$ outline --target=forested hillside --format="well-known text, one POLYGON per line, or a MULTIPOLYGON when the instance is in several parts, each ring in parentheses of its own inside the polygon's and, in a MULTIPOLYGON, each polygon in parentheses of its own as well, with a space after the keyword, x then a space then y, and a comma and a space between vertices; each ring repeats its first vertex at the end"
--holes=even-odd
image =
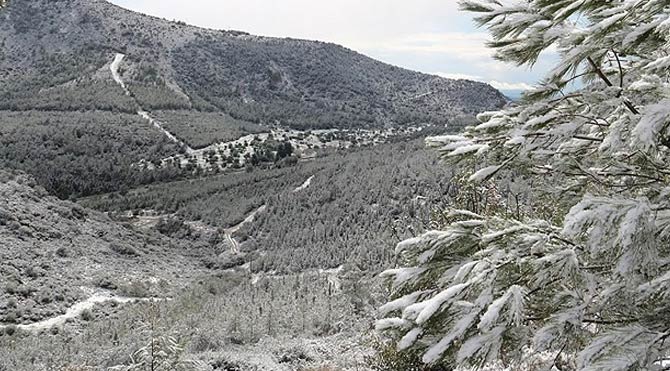
POLYGON ((459 190, 449 169, 437 167, 437 156, 422 147, 421 140, 360 148, 335 153, 293 166, 270 170, 258 170, 162 184, 135 189, 123 194, 114 193, 81 200, 83 205, 125 216, 128 212, 139 215, 148 210, 166 217, 173 215, 183 222, 199 221, 212 228, 221 230, 237 224, 258 207, 266 205, 265 210, 257 215, 253 223, 246 224, 234 235, 242 241, 241 249, 253 262, 251 268, 255 271, 297 272, 314 268, 334 268, 346 263, 353 263, 361 269, 379 269, 393 260, 389 246, 423 231, 429 226, 433 212, 448 205, 459 190))
POLYGON ((429 228, 433 212, 445 207, 458 190, 452 179, 452 173, 447 168, 437 168, 437 156, 423 149, 420 141, 392 144, 354 151, 343 155, 334 155, 323 169, 314 173, 307 188, 282 193, 269 199, 267 212, 260 213, 256 222, 243 227, 240 234, 249 236, 249 243, 242 250, 258 250, 264 252, 253 269, 264 271, 296 272, 312 268, 334 268, 346 263, 353 264, 362 269, 374 271, 392 263, 393 257, 390 247, 404 238, 413 236, 429 228))
POLYGON ((180 171, 168 167, 155 171, 143 171, 131 165, 141 160, 157 160, 179 151, 178 147, 137 116, 103 111, 73 112, 47 112, 30 110, 17 112, 0 111, 0 167, 15 168, 31 173, 50 192, 62 198, 120 190, 162 179, 172 179, 180 171))
POLYGON ((426 124, 458 126, 479 111, 499 108, 507 102, 503 95, 488 85, 464 80, 451 80, 410 71, 382 63, 337 45, 313 41, 259 37, 240 32, 204 29, 134 13, 104 1, 86 0, 13 0, 0 15, 0 127, 3 148, 1 162, 7 166, 31 172, 46 189, 62 198, 83 196, 127 189, 141 184, 180 178, 191 173, 174 168, 141 173, 129 166, 140 161, 150 163, 193 148, 201 148, 254 133, 267 132, 273 127, 301 129, 353 129, 421 126, 426 124))
POLYGON ((260 37, 237 32, 202 29, 133 13, 103 1, 83 0, 50 1, 42 0, 14 0, 1 16, 0 41, 3 46, 0 56, 2 109, 91 109, 116 109, 130 112, 135 108, 100 70, 113 59, 115 51, 128 55, 122 73, 132 94, 145 110, 168 109, 194 109, 200 111, 222 111, 236 118, 259 123, 280 122, 288 127, 317 128, 378 126, 393 123, 404 125, 428 122, 444 122, 458 114, 471 114, 501 106, 506 100, 499 92, 484 84, 461 80, 455 81, 410 71, 384 64, 337 45, 311 41, 260 37))
POLYGON ((75 369, 84 363, 87 370, 106 370, 111 367, 143 366, 137 352, 148 344, 159 347, 175 344, 179 347, 164 351, 169 358, 198 360, 199 369, 273 369, 294 368, 325 362, 335 362, 345 365, 365 362, 358 348, 358 333, 363 331, 378 300, 372 292, 372 286, 361 281, 370 279, 362 272, 316 271, 284 276, 256 274, 243 270, 208 269, 202 261, 219 253, 213 246, 183 239, 174 239, 153 231, 117 223, 103 214, 48 195, 31 177, 24 174, 0 171, 0 277, 0 370, 28 371, 58 368, 75 369))

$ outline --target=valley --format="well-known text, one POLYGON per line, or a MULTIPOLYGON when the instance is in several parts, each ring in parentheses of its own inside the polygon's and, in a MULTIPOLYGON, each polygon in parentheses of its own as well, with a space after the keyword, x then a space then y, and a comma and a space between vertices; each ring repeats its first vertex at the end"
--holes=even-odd
POLYGON ((0 14, 0 246, 0 370, 141 371, 149 349, 162 349, 166 361, 181 365, 174 370, 373 370, 373 357, 387 346, 370 327, 389 292, 379 273, 397 263, 392 246, 433 228, 443 211, 456 201, 463 184, 451 168, 439 166, 439 156, 424 146, 426 136, 454 132, 475 122, 474 113, 503 107, 508 99, 488 85, 471 81, 445 79, 388 65, 332 43, 255 36, 235 31, 204 29, 134 13, 101 0, 13 0, 0 14))
POLYGON ((104 0, 0 0, 0 371, 635 371, 668 369, 670 293, 670 2, 653 0, 563 0, 420 2, 392 1, 340 2, 191 2, 104 0), (150 14, 170 15, 212 27, 199 27, 126 9, 110 1, 150 14), (294 38, 287 35, 333 39, 398 66, 330 42, 294 38), (524 93, 514 102, 489 85, 470 78, 524 93), (227 29, 239 24, 268 37, 227 29))

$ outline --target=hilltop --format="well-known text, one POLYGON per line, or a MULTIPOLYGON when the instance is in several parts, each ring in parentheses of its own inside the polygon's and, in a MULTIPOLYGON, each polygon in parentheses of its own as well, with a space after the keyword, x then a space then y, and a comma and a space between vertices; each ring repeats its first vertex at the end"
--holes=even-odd
POLYGON ((452 80, 411 71, 385 64, 335 44, 313 41, 254 36, 243 32, 204 29, 136 13, 100 0, 13 0, 0 18, 0 42, 3 46, 0 56, 1 108, 17 110, 34 109, 63 110, 101 109, 135 113, 137 106, 114 82, 108 67, 119 52, 126 56, 120 73, 132 95, 143 109, 151 111, 167 109, 222 112, 235 118, 260 124, 280 124, 299 129, 368 127, 395 124, 403 125, 430 122, 445 123, 459 115, 469 115, 499 107, 507 101, 503 95, 488 85, 464 80, 452 80))

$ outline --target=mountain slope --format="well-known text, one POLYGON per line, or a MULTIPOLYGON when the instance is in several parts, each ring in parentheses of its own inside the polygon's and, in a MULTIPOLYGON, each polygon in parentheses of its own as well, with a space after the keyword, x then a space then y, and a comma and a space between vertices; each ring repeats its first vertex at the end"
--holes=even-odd
POLYGON ((266 132, 276 126, 304 129, 331 128, 347 129, 418 126, 425 123, 459 126, 477 112, 498 108, 507 102, 504 96, 488 85, 471 81, 451 80, 410 71, 382 63, 337 45, 313 41, 259 37, 240 32, 204 29, 136 13, 101 0, 12 0, 0 14, 0 145, 0 166, 29 172, 50 192, 62 198, 89 196, 192 175, 189 170, 174 166, 144 171, 137 163, 159 163, 162 159, 224 141, 233 141, 248 135, 266 132))
POLYGON ((445 122, 459 115, 467 115, 498 107, 506 102, 502 94, 485 84, 460 80, 456 81, 409 71, 382 63, 337 45, 320 42, 252 36, 244 33, 203 29, 135 13, 100 0, 13 0, 0 21, 0 42, 3 46, 0 65, 2 87, 0 108, 9 109, 43 108, 48 109, 81 109, 92 105, 96 108, 134 112, 137 107, 112 80, 107 67, 117 51, 127 55, 121 73, 134 97, 147 110, 174 109, 222 111, 240 119, 267 124, 276 122, 300 128, 361 127, 429 122, 445 122), (66 92, 71 95, 66 104, 57 101, 66 92), (93 94, 99 96, 93 103, 87 99, 93 94))
POLYGON ((211 254, 204 248, 192 246, 188 249, 180 242, 156 233, 143 233, 116 223, 103 214, 50 196, 29 176, 0 170, 0 238, 0 325, 16 323, 30 323, 62 313, 64 309, 96 292, 116 292, 125 296, 170 295, 175 287, 189 282, 189 278, 205 270, 200 261, 204 253, 211 254))

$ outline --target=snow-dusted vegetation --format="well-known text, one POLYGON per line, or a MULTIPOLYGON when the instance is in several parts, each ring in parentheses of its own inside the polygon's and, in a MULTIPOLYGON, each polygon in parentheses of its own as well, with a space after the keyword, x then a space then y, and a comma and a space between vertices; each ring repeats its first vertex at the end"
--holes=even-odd
POLYGON ((427 142, 441 152, 447 162, 464 169, 480 168, 469 179, 485 186, 510 173, 536 180, 542 186, 533 188, 534 200, 514 216, 499 208, 451 211, 440 228, 400 243, 396 249, 401 266, 383 274, 392 278, 395 298, 380 309, 385 318, 377 321, 377 328, 396 335, 398 349, 418 352, 418 359, 432 365, 475 366, 490 364, 487 369, 526 370, 665 370, 670 350, 667 319, 669 274, 668 269, 670 220, 668 210, 670 87, 669 80, 670 10, 667 1, 491 1, 463 0, 462 8, 477 13, 477 21, 491 32, 497 58, 519 64, 532 64, 541 52, 555 45, 561 58, 539 87, 527 93, 524 101, 505 110, 479 114, 480 125, 469 127, 460 135, 429 138, 427 142), (528 348, 532 354, 546 353, 537 364, 528 364, 528 348))
POLYGON ((320 149, 346 149, 359 146, 371 146, 401 140, 418 135, 424 128, 411 126, 412 127, 369 130, 362 129, 354 130, 345 130, 333 129, 327 130, 301 131, 284 128, 278 128, 255 134, 246 135, 231 141, 215 143, 204 148, 193 150, 187 149, 186 153, 173 155, 160 161, 158 165, 145 162, 138 164, 145 168, 152 169, 170 167, 175 167, 189 169, 196 169, 216 172, 230 168, 236 169, 247 165, 256 166, 262 163, 269 163, 283 160, 294 163, 298 159, 310 159, 316 157, 320 149))
POLYGON ((667 370, 670 363, 670 272, 670 2, 663 0, 461 0, 460 5, 491 33, 490 47, 498 60, 531 67, 544 52, 558 55, 544 80, 514 103, 486 84, 465 80, 452 80, 393 67, 339 46, 322 42, 254 36, 242 32, 204 29, 134 13, 101 0, 0 0, 0 337, 0 371, 544 371, 667 370))

